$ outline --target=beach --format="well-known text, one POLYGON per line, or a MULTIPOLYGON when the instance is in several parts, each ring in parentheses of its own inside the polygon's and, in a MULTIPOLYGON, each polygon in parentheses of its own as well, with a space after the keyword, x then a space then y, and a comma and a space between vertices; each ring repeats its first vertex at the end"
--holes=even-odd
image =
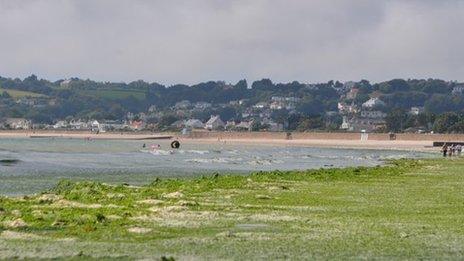
POLYGON ((0 131, 0 138, 59 138, 82 139, 97 139, 140 140, 173 139, 179 140, 182 143, 208 143, 251 144, 282 146, 304 146, 324 148, 376 149, 389 150, 399 150, 429 152, 438 151, 438 148, 432 146, 434 141, 456 142, 464 140, 464 135, 442 134, 397 134, 395 140, 390 140, 388 134, 381 134, 375 133, 369 134, 362 138, 360 133, 292 133, 289 139, 287 133, 257 132, 209 132, 203 131, 193 132, 186 135, 182 135, 178 133, 170 132, 155 133, 149 132, 107 132, 98 134, 86 131, 0 131))

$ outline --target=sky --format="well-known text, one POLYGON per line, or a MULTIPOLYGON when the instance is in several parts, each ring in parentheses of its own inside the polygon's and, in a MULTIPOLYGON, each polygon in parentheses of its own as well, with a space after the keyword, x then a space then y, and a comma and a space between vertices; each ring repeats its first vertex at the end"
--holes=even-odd
POLYGON ((269 78, 276 82, 296 81, 311 83, 332 80, 348 81, 365 79, 376 82, 397 78, 435 78, 464 81, 464 1, 436 0, 240 0, 0 0, 0 76, 24 78, 34 73, 40 78, 54 80, 76 77, 101 81, 126 81, 142 80, 170 85, 178 83, 191 84, 211 80, 221 80, 233 83, 241 79, 254 80, 269 78))

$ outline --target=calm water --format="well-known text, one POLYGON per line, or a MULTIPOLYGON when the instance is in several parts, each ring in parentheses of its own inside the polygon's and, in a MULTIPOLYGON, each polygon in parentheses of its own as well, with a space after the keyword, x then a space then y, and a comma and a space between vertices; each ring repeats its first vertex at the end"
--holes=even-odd
POLYGON ((169 141, 141 141, 99 140, 87 141, 79 139, 50 139, 46 138, 40 139, 0 139, 0 160, 11 159, 20 160, 16 163, 0 164, 0 194, 7 195, 16 195, 34 193, 51 187, 61 179, 94 180, 117 183, 127 182, 133 184, 149 183, 156 177, 193 176, 213 172, 223 172, 246 173, 250 171, 267 170, 286 170, 328 167, 359 166, 373 166, 381 163, 383 159, 410 157, 430 157, 430 154, 413 152, 317 148, 276 146, 231 145, 219 143, 215 144, 182 144, 179 150, 170 151, 169 141), (160 144, 162 149, 154 151, 150 150, 151 144, 160 144), (142 148, 143 143, 147 143, 147 149, 142 148))

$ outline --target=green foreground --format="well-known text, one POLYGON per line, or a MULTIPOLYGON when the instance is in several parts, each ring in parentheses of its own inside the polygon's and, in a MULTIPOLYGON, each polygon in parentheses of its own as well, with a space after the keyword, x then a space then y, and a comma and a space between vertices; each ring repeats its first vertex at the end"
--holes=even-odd
POLYGON ((386 167, 337 169, 294 172, 269 172, 255 173, 248 176, 217 176, 186 180, 157 180, 144 187, 83 182, 78 183, 63 181, 52 190, 41 195, 19 198, 0 198, 0 258, 25 258, 102 259, 106 258, 135 259, 164 259, 172 257, 176 259, 300 259, 325 258, 363 259, 464 259, 464 160, 458 159, 417 160, 396 160, 386 167))

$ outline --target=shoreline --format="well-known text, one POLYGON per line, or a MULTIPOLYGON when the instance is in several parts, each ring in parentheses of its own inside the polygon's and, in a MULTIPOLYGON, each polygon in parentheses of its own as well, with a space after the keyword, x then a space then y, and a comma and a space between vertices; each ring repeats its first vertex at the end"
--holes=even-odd
MULTIPOLYGON (((144 132, 134 133, 124 133, 108 132, 100 134, 78 131, 0 131, 0 139, 7 138, 57 138, 80 139, 111 140, 171 140, 175 139, 183 143, 193 144, 197 143, 204 144, 213 144, 217 143, 255 145, 254 144, 274 146, 304 146, 320 148, 368 149, 408 151, 427 152, 438 152, 439 148, 433 146, 433 140, 427 139, 420 139, 416 138, 408 140, 403 139, 391 140, 379 139, 379 134, 374 134, 372 139, 365 140, 357 139, 357 133, 342 134, 338 133, 295 133, 293 139, 286 139, 283 133, 247 133, 201 132, 183 136, 176 133, 169 132, 157 133, 144 132), (339 138, 343 135, 346 138, 339 138)), ((437 140, 445 140, 438 136, 437 136, 437 140)))

